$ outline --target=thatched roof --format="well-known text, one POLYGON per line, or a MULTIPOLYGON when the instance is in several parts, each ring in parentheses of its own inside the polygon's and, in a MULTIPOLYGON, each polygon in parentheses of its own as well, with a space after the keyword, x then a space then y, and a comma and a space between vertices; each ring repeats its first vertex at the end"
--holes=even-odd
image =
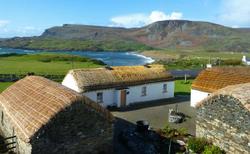
POLYGON ((207 92, 213 92, 220 89, 230 85, 240 84, 242 83, 246 83, 250 82, 250 67, 217 67, 213 68, 210 68, 203 70, 193 82, 192 87, 192 89, 194 89, 207 92))
POLYGON ((143 84, 150 83, 166 81, 170 81, 174 79, 173 78, 171 74, 161 65, 150 65, 146 66, 120 66, 108 68, 83 69, 78 69, 70 70, 68 74, 71 74, 74 78, 78 87, 79 87, 81 93, 82 92, 94 90, 112 88, 118 88, 123 87, 143 84))
MULTIPOLYGON (((219 90, 214 93, 207 98, 197 104, 196 107, 200 107, 204 106, 206 102, 211 102, 207 100, 209 100, 215 98, 220 98, 222 96, 230 96, 234 98, 240 102, 249 112, 250 110, 250 83, 246 83, 244 84, 240 84, 229 86, 228 86, 225 88, 219 90)), ((206 105, 208 105, 207 103, 206 105)))
POLYGON ((108 111, 97 104, 84 97, 77 93, 55 82, 49 80, 42 77, 30 76, 18 81, 4 91, 0 95, 0 104, 4 109, 4 113, 8 115, 12 119, 10 121, 15 129, 15 132, 19 135, 17 136, 26 142, 29 142, 36 132, 49 122, 55 115, 66 108, 70 106, 74 103, 79 102, 86 104, 86 106, 91 107, 92 109, 97 111, 108 119, 112 121, 112 115, 108 111))

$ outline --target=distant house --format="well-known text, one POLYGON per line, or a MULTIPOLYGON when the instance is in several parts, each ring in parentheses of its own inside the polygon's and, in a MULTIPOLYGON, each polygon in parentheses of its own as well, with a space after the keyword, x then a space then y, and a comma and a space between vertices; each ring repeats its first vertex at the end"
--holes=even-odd
POLYGON ((12 148, 15 153, 26 154, 37 153, 92 153, 109 153, 111 149, 113 133, 112 132, 112 123, 113 117, 109 112, 98 104, 85 97, 82 96, 72 90, 52 81, 41 77, 29 76, 15 83, 3 92, 0 95, 0 115, 1 113, 0 131, 5 138, 12 138, 7 140, 8 148, 12 148))
POLYGON ((220 147, 230 154, 250 154, 250 132, 249 134, 250 126, 250 83, 229 86, 218 91, 214 93, 209 97, 204 100, 196 105, 197 109, 196 126, 196 136, 200 137, 204 137, 211 141, 216 145, 220 147))
POLYGON ((248 65, 250 65, 250 59, 245 56, 243 56, 242 60, 243 64, 248 65))
POLYGON ((144 66, 131 66, 109 67, 104 68, 84 69, 78 69, 72 70, 67 74, 62 83, 63 85, 72 89, 86 96, 92 100, 97 102, 105 106, 113 106, 124 107, 127 105, 134 103, 163 99, 174 97, 174 80, 172 76, 169 72, 165 70, 164 66, 160 65, 146 65, 144 66))
POLYGON ((208 96, 212 93, 218 90, 227 86, 232 85, 250 82, 250 68, 248 67, 216 67, 212 68, 208 68, 202 71, 193 82, 191 88, 191 106, 194 107, 199 102, 208 96))

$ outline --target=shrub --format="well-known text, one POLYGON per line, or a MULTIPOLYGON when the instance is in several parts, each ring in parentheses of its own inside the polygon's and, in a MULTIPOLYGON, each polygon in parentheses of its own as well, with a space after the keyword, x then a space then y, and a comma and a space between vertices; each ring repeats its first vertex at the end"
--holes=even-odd
POLYGON ((238 59, 234 60, 236 59, 226 59, 222 61, 222 65, 233 65, 234 66, 243 64, 242 63, 242 61, 240 60, 236 60, 238 59))
POLYGON ((170 137, 170 138, 174 137, 176 131, 177 130, 172 128, 168 125, 167 125, 161 130, 161 134, 165 137, 170 137))
POLYGON ((172 132, 174 130, 168 125, 166 125, 162 130, 163 135, 164 134, 168 134, 172 132))
POLYGON ((52 60, 48 58, 41 58, 37 61, 40 61, 46 63, 53 61, 52 60))
POLYGON ((217 146, 212 145, 210 146, 205 146, 205 150, 204 150, 203 154, 222 154, 226 153, 217 146))
POLYGON ((204 150, 206 145, 207 146, 209 145, 208 141, 204 138, 190 138, 188 141, 188 149, 190 149, 194 152, 198 153, 202 153, 204 150))
POLYGON ((188 131, 187 128, 180 128, 177 130, 178 132, 181 136, 185 136, 188 135, 188 131))

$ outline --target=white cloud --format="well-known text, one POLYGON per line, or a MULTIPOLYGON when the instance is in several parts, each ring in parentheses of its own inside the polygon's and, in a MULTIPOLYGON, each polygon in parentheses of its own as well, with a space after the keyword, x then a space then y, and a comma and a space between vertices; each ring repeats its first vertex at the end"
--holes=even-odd
POLYGON ((249 26, 250 24, 250 0, 222 0, 222 4, 221 13, 219 16, 219 19, 224 23, 228 25, 234 25, 245 26, 249 26))
POLYGON ((126 15, 122 16, 118 16, 111 18, 111 20, 112 24, 109 26, 114 26, 125 27, 129 28, 130 27, 138 27, 146 25, 157 21, 168 20, 174 20, 181 19, 183 15, 182 14, 181 12, 173 12, 170 14, 165 14, 164 12, 158 11, 152 11, 149 15, 141 13, 126 15))
POLYGON ((147 23, 148 17, 146 15, 142 14, 132 14, 128 15, 122 16, 113 17, 111 20, 112 23, 111 26, 128 27, 137 27, 145 24, 146 21, 147 23))
POLYGON ((11 21, 5 20, 0 20, 0 28, 7 26, 10 22, 11 21))
POLYGON ((15 27, 6 26, 1 28, 0 29, 0 38, 20 36, 20 37, 27 36, 36 36, 41 34, 44 30, 45 29, 33 27, 31 26, 15 27))

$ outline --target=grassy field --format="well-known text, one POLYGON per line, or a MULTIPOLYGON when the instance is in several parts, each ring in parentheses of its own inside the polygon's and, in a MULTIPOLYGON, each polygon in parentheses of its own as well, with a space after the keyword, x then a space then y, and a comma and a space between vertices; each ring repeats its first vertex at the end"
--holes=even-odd
POLYGON ((36 74, 44 74, 61 75, 65 75, 70 69, 83 68, 90 68, 99 67, 103 65, 103 63, 99 61, 95 60, 92 60, 84 57, 67 55, 60 54, 56 54, 42 53, 43 54, 25 55, 16 55, 14 54, 0 55, 0 74, 26 74, 29 72, 33 72, 36 74))
POLYGON ((164 65, 169 69, 199 69, 203 68, 209 63, 213 64, 213 66, 242 66, 242 62, 241 60, 244 54, 245 55, 250 58, 250 53, 245 53, 227 52, 223 52, 203 51, 198 51, 190 50, 176 51, 160 50, 156 50, 154 51, 148 51, 142 52, 143 55, 152 57, 152 58, 156 60, 156 63, 159 63, 164 65))
MULTIPOLYGON (((91 68, 100 67, 104 65, 102 62, 83 57, 59 54, 41 53, 43 54, 26 55, 22 55, 10 54, 0 55, 0 74, 26 74, 29 72, 33 72, 38 75, 46 75, 48 74, 53 75, 65 75, 70 69, 75 68, 91 68)), ((2 91, 12 84, 14 83, 12 82, 0 82, 0 92, 2 91)))
POLYGON ((190 58, 213 58, 230 59, 240 59, 241 61, 242 56, 245 55, 248 57, 250 57, 250 53, 233 52, 221 51, 222 52, 215 51, 201 50, 203 49, 199 50, 179 50, 175 51, 171 50, 150 50, 143 52, 141 52, 142 54, 146 53, 154 53, 156 56, 157 54, 161 57, 155 57, 158 58, 178 58, 185 58, 183 57, 190 58))
POLYGON ((175 95, 190 95, 191 87, 191 83, 192 85, 193 80, 187 80, 187 82, 184 81, 186 80, 175 80, 175 95))
POLYGON ((12 84, 14 83, 12 82, 0 82, 0 93, 12 84))

